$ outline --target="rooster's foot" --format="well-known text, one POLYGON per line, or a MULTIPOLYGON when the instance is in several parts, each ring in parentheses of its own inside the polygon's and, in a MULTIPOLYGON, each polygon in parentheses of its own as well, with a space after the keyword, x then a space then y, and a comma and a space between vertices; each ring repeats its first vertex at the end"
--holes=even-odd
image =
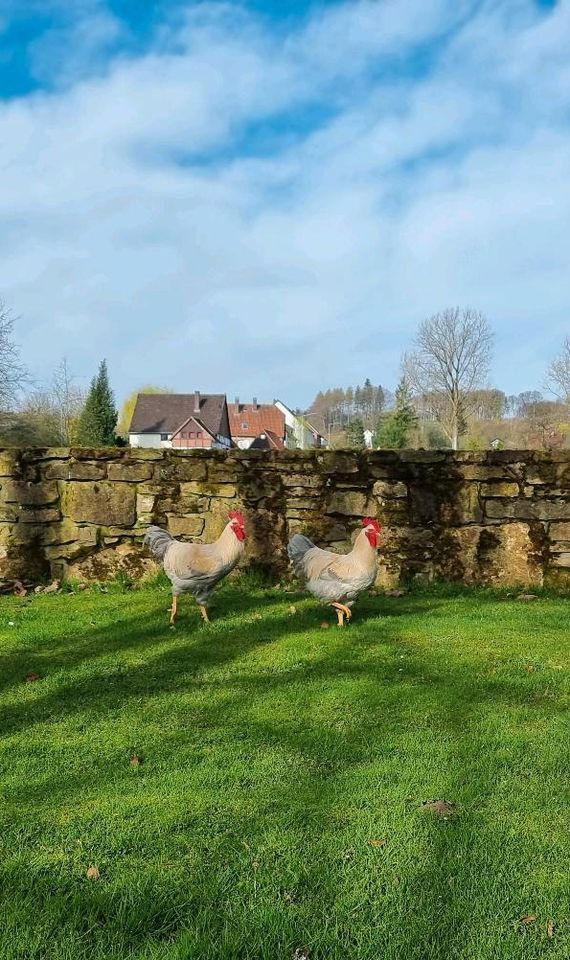
POLYGON ((344 626, 344 617, 349 622, 352 617, 352 613, 349 607, 343 604, 334 601, 331 605, 337 610, 338 624, 340 626, 344 626))
POLYGON ((343 604, 334 602, 330 605, 337 610, 338 626, 342 627, 345 625, 344 620, 345 616, 348 622, 351 617, 351 613, 350 609, 343 604))

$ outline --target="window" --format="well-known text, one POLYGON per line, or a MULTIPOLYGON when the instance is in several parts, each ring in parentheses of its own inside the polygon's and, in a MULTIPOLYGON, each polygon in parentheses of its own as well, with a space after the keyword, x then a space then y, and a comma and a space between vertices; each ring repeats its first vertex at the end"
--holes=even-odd
POLYGON ((166 433, 162 433, 160 436, 161 441, 168 441, 169 437, 170 436, 166 433))
POLYGON ((201 431, 198 431, 196 434, 196 438, 199 439, 201 439, 203 435, 201 431))
POLYGON ((184 439, 186 439, 187 435, 187 433, 183 431, 182 433, 181 431, 181 437, 184 439))
POLYGON ((242 429, 248 429, 248 423, 242 423, 241 426, 242 429))

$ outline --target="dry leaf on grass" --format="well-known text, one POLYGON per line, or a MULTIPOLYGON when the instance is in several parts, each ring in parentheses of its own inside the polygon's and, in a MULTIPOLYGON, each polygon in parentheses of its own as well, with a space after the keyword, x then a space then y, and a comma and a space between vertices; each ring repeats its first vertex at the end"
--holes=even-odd
POLYGON ((419 809, 423 811, 431 812, 444 819, 446 819, 452 815, 454 811, 454 805, 444 799, 436 799, 434 800, 426 801, 421 804, 419 809))
POLYGON ((320 625, 321 629, 327 629, 330 627, 330 623, 327 621, 322 621, 320 625))
POLYGON ((387 841, 384 837, 380 839, 370 839, 368 842, 370 846, 377 847, 382 847, 386 845, 387 841))
POLYGON ((522 925, 528 925, 536 921, 536 916, 534 915, 526 915, 522 917, 521 917, 519 921, 522 925))
POLYGON ((552 938, 554 934, 554 929, 555 925, 553 920, 549 920, 547 924, 547 937, 552 938))
POLYGON ((538 596, 534 594, 528 593, 524 593, 517 596, 517 600, 525 602, 530 601, 537 599, 538 599, 538 596))
POLYGON ((86 874, 87 878, 91 880, 97 880, 100 876, 100 872, 97 866, 92 865, 87 869, 86 874))
POLYGON ((30 672, 26 674, 25 678, 26 682, 34 682, 39 680, 40 679, 40 675, 38 673, 34 672, 30 672))
POLYGON ((292 960, 309 960, 310 956, 310 952, 307 948, 303 947, 298 947, 295 951, 292 957, 292 960))
POLYGON ((142 762, 142 758, 137 754, 133 754, 130 758, 130 764, 135 767, 139 766, 142 762))

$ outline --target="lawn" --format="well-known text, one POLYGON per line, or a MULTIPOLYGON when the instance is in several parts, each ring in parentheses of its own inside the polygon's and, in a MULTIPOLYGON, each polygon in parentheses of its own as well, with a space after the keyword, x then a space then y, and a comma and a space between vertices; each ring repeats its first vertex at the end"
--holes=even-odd
POLYGON ((349 628, 321 628, 324 612, 310 599, 236 580, 217 591, 211 625, 202 624, 192 599, 182 599, 177 630, 168 629, 168 590, 160 583, 134 591, 122 587, 0 601, 0 960, 143 960, 286 960, 306 954, 313 960, 510 960, 570 956, 570 635, 567 599, 543 596, 528 602, 485 591, 458 594, 444 588, 397 598, 371 597, 359 602, 349 628), (431 799, 446 799, 454 808, 444 817, 420 806, 431 799))

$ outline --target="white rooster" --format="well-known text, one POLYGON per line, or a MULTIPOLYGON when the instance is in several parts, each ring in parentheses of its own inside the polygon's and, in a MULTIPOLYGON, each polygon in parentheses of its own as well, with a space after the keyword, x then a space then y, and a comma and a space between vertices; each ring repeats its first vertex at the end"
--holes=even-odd
POLYGON ((216 542, 210 544, 187 543, 176 540, 166 531, 156 526, 150 526, 143 541, 155 559, 160 562, 172 585, 172 602, 170 624, 174 626, 177 613, 177 600, 179 595, 186 592, 194 594, 205 622, 209 622, 207 603, 214 588, 238 563, 244 551, 244 543, 246 535, 244 516, 238 511, 231 511, 229 515, 229 521, 216 542))
POLYGON ((307 589, 318 599, 336 609, 339 626, 344 626, 344 618, 350 621, 352 613, 350 608, 361 592, 370 588, 375 581, 377 569, 376 556, 381 530, 378 520, 368 517, 362 521, 364 529, 357 536, 352 550, 349 554, 340 555, 318 547, 307 537, 300 534, 294 535, 289 542, 287 550, 297 575, 306 581, 307 589))

